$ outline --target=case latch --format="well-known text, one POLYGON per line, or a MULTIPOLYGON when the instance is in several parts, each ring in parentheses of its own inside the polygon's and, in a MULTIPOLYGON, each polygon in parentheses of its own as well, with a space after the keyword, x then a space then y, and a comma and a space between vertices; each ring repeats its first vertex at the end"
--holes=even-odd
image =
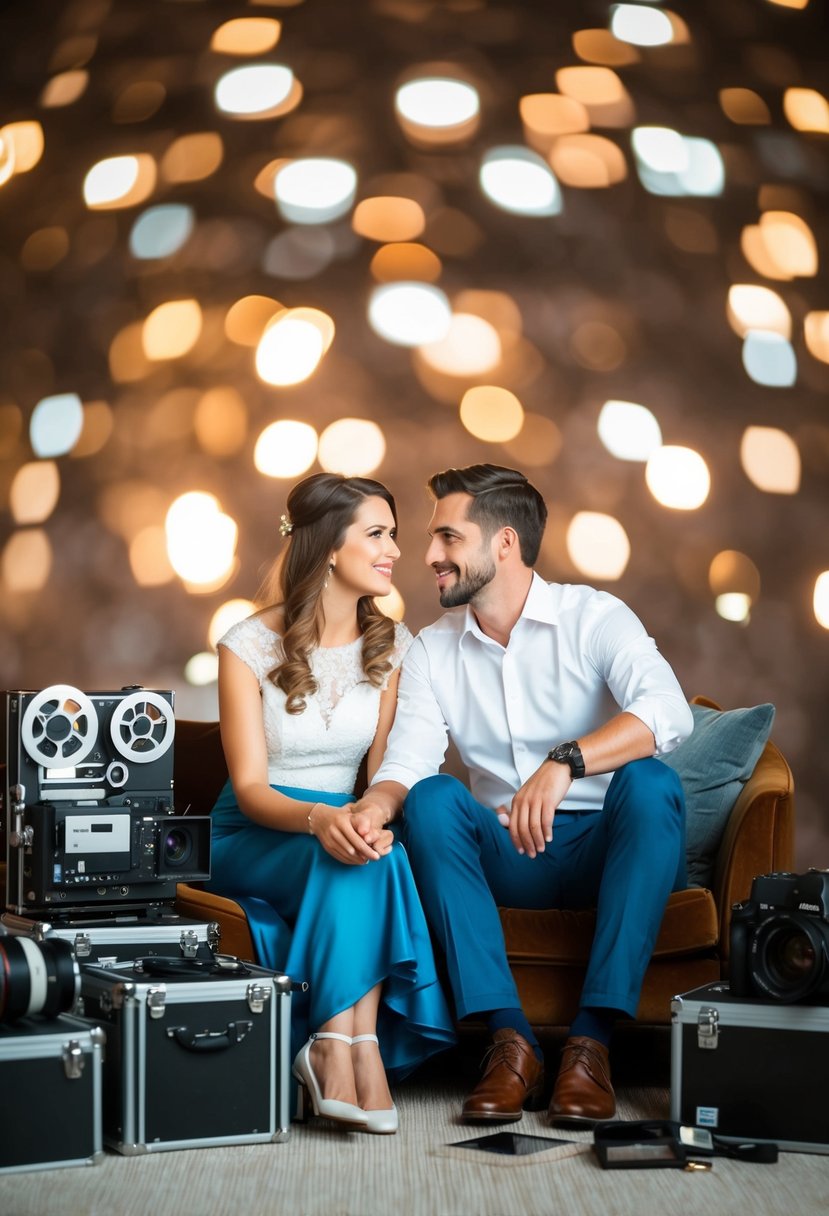
POLYGON ((76 958, 87 958, 91 953, 91 939, 89 935, 82 932, 76 934, 74 941, 74 949, 76 958))
POLYGON ((157 1020, 163 1018, 165 1014, 166 1000, 166 988, 164 985, 150 986, 147 992, 147 1006, 150 1019, 157 1020))
POLYGON ((197 933, 191 929, 186 930, 182 930, 180 941, 181 952, 184 957, 189 959, 196 958, 199 944, 197 933))
POLYGON ((714 1049, 718 1048, 719 1024, 719 1011, 714 1007, 701 1006, 698 1017, 698 1046, 702 1049, 714 1049))
POLYGON ((248 1005, 252 1013, 261 1013, 265 1004, 270 997, 270 987, 265 987, 264 985, 251 983, 247 986, 246 993, 248 1005))
POLYGON ((84 1066, 83 1052, 80 1043, 76 1040, 71 1040, 62 1047, 62 1057, 65 1074, 68 1080, 80 1079, 84 1066))

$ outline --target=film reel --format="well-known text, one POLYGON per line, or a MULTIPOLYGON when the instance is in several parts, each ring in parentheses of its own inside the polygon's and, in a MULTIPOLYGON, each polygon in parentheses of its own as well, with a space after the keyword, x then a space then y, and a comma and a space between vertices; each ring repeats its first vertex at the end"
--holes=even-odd
POLYGON ((110 732, 113 744, 122 757, 139 764, 148 764, 157 760, 169 750, 173 742, 175 726, 173 709, 169 702, 156 692, 141 690, 129 694, 119 701, 110 721, 110 732))
POLYGON ((83 761, 94 748, 98 735, 98 718, 92 701, 86 694, 72 686, 55 684, 37 693, 27 707, 22 720, 20 732, 23 745, 30 758, 46 768, 57 768, 75 765, 83 761))

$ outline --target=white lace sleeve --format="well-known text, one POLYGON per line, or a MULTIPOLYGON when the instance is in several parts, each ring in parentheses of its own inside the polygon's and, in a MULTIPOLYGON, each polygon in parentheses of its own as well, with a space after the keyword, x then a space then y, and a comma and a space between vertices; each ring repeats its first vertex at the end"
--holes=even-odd
POLYGON ((261 685, 270 671, 275 667, 279 660, 279 637, 255 616, 234 624, 219 640, 217 646, 223 645, 244 662, 252 671, 261 685))
POLYGON ((402 663, 407 652, 413 641, 413 636, 404 622, 396 622, 395 627, 395 638, 393 650, 389 658, 392 668, 384 683, 383 688, 387 687, 390 676, 402 663))

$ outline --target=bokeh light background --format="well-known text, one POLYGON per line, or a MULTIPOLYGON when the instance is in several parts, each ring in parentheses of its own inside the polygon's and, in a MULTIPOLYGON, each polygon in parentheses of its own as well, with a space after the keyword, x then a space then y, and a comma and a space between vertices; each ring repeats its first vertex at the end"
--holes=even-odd
POLYGON ((133 684, 176 689, 179 716, 216 717, 215 640, 249 605, 279 541, 278 522, 290 483, 317 468, 378 475, 398 496, 403 554, 388 609, 417 629, 437 614, 433 583, 422 564, 429 508, 424 483, 434 469, 485 460, 522 467, 548 498, 551 518, 539 566, 544 576, 606 587, 632 604, 675 667, 689 696, 700 691, 727 706, 775 702, 775 737, 794 768, 798 792, 798 866, 829 865, 827 658, 829 651, 829 287, 826 277, 829 109, 822 0, 745 0, 618 4, 572 0, 291 0, 230 4, 192 0, 29 0, 0 14, 5 66, 0 83, 0 444, 2 479, 0 687, 38 689, 59 681, 90 690, 133 684))

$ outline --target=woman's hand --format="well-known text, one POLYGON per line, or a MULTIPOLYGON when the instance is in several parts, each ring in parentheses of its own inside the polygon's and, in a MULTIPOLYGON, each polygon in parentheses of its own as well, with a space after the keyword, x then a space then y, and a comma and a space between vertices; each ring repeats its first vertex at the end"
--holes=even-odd
POLYGON ((353 827, 366 844, 371 847, 381 856, 388 854, 395 843, 393 833, 385 826, 387 815, 386 809, 364 797, 351 807, 353 827))
POLYGON ((353 820, 352 811, 353 803, 342 807, 330 806, 323 803, 315 803, 308 817, 309 829, 327 852, 339 862, 349 865, 360 865, 372 860, 377 860, 382 854, 356 830, 353 820))

